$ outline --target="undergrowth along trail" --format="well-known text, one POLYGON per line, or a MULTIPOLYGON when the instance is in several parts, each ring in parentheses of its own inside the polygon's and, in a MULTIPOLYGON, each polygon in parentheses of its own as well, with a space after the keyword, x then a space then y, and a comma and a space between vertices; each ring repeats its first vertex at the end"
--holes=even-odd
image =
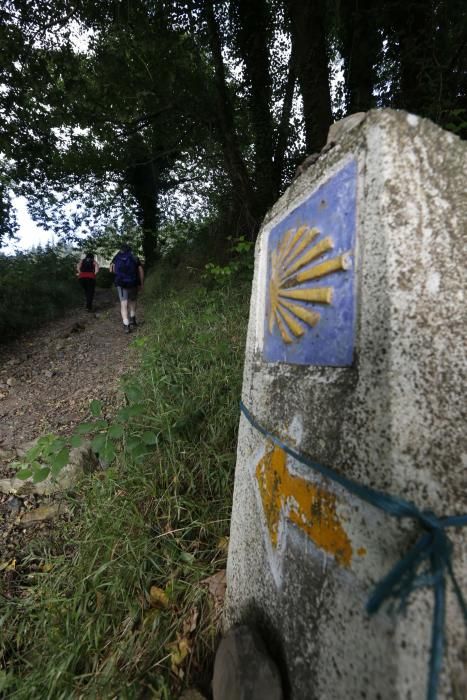
POLYGON ((90 697, 153 698, 177 699, 183 686, 196 685, 207 690, 217 631, 218 609, 203 581, 224 568, 229 524, 249 286, 209 291, 196 286, 161 297, 157 275, 147 285, 145 308, 146 324, 134 341, 141 353, 138 369, 125 383, 128 406, 141 407, 129 416, 115 461, 108 469, 90 476, 68 500, 74 516, 53 543, 32 542, 24 566, 40 560, 37 574, 20 582, 16 597, 2 602, 1 622, 2 628, 0 686, 11 699, 90 697))
POLYGON ((79 304, 82 298, 82 292, 77 283, 75 272, 77 257, 61 246, 57 246, 28 252, 18 252, 14 255, 5 255, 0 252, 0 343, 15 337, 21 332, 40 325, 46 321, 59 317, 68 309, 79 304))

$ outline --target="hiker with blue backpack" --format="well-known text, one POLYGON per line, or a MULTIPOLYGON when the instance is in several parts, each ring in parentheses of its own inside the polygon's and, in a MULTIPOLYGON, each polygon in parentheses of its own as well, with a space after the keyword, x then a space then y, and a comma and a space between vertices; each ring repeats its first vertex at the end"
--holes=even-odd
POLYGON ((110 266, 110 272, 115 273, 115 283, 120 301, 121 307, 121 314, 125 332, 130 333, 132 329, 137 326, 136 313, 137 297, 139 289, 142 289, 144 284, 144 271, 140 260, 133 255, 131 248, 128 244, 124 244, 113 259, 110 266))

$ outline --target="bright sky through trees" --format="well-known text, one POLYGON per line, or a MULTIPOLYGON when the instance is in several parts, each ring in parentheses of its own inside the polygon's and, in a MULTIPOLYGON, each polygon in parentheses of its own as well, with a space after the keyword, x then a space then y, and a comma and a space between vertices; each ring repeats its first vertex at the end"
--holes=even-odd
POLYGON ((48 232, 37 226, 28 213, 27 202, 24 197, 14 197, 13 202, 16 210, 19 227, 17 236, 18 240, 9 241, 6 245, 2 247, 1 252, 5 254, 13 254, 17 249, 22 250, 28 250, 39 245, 43 246, 50 242, 52 244, 55 240, 53 232, 48 232))

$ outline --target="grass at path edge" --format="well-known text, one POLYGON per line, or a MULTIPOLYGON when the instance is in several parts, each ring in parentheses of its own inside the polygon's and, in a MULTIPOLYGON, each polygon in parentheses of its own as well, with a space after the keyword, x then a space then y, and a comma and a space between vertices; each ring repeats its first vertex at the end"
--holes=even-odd
POLYGON ((89 477, 69 501, 75 517, 64 528, 51 551, 38 543, 31 546, 29 560, 22 563, 26 569, 35 558, 37 573, 23 580, 18 598, 3 601, 0 623, 2 629, 0 687, 8 698, 33 700, 37 698, 178 698, 181 688, 196 684, 207 692, 211 660, 217 634, 215 605, 202 580, 224 568, 229 525, 249 287, 208 291, 196 286, 160 297, 160 286, 154 279, 147 284, 145 310, 146 322, 133 341, 141 353, 138 370, 126 380, 127 388, 135 391, 146 410, 127 425, 118 458, 110 468, 89 477), (136 453, 131 446, 147 431, 157 436, 156 444, 136 453))

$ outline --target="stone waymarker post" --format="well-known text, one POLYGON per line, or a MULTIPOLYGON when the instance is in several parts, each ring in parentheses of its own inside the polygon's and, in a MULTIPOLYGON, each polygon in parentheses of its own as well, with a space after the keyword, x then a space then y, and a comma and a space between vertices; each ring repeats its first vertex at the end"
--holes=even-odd
MULTIPOLYGON (((464 295, 465 263, 467 144, 429 122, 404 112, 373 111, 297 178, 266 218, 257 245, 242 400, 256 421, 293 450, 359 483, 398 496, 440 516, 466 513, 465 374, 466 320, 464 295)), ((289 455, 241 415, 227 579, 226 628, 245 623, 260 631, 282 672, 285 689, 292 700, 420 699, 426 696, 433 607, 433 589, 420 589, 411 595, 405 616, 384 606, 371 617, 364 606, 375 585, 408 552, 422 532, 418 522, 390 517, 289 455)), ((462 617, 451 586, 447 585, 446 642, 438 698, 467 698, 466 641, 462 617)), ((467 581, 465 528, 448 531, 454 546, 454 570, 464 591, 467 581)))

